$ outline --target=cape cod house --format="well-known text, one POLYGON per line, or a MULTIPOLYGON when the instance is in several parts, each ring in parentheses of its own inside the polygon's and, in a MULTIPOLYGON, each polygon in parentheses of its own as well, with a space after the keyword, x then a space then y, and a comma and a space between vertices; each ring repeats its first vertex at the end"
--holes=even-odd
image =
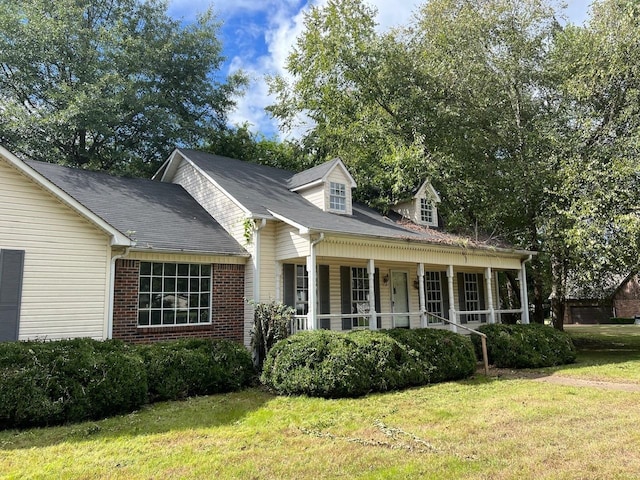
POLYGON ((352 201, 352 190, 358 187, 340 159, 297 173, 186 149, 176 149, 151 180, 121 178, 29 160, 23 161, 0 147, 0 340, 85 336, 143 341, 184 336, 228 337, 249 344, 254 311, 246 300, 263 301, 280 300, 296 308, 295 329, 351 330, 361 328, 428 327, 457 329, 457 325, 475 326, 483 322, 499 322, 502 313, 519 314, 523 323, 528 323, 528 309, 502 310, 498 298, 498 271, 511 271, 519 276, 522 305, 528 305, 525 266, 532 252, 489 245, 444 233, 437 228, 439 196, 427 181, 409 199, 393 206, 388 217, 352 201))

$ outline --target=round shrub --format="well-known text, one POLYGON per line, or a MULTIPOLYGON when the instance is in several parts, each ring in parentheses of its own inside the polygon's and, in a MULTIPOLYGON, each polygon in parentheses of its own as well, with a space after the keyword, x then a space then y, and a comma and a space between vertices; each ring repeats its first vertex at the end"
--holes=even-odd
POLYGON ((134 350, 121 342, 113 341, 101 342, 89 339, 68 340, 45 342, 16 342, 0 344, 0 427, 5 428, 23 426, 47 425, 101 418, 134 410, 145 403, 147 394, 146 373, 141 359, 134 350))
POLYGON ((472 342, 468 336, 455 333, 448 330, 427 328, 413 330, 401 329, 388 330, 387 334, 410 350, 416 352, 420 361, 425 367, 430 369, 429 382, 434 383, 468 378, 475 372, 477 363, 472 342))
MULTIPOLYGON (((479 326, 478 331, 487 335, 487 348, 489 363, 502 368, 538 368, 571 363, 576 360, 576 351, 569 335, 552 327, 539 324, 518 324, 514 325, 494 324, 479 326)), ((473 340, 477 355, 481 359, 481 341, 478 336, 474 336, 473 340)))
POLYGON ((301 332, 277 343, 270 351, 265 362, 261 378, 265 385, 282 394, 303 394, 328 398, 360 396, 370 392, 378 392, 426 384, 432 381, 440 381, 467 377, 474 372, 476 362, 472 346, 469 340, 463 336, 444 331, 398 330, 387 331, 359 331, 348 333, 325 331, 301 332))
POLYGON ((138 347, 146 366, 150 401, 175 400, 197 395, 204 395, 237 390, 249 384, 254 375, 252 362, 249 353, 242 345, 226 340, 190 339, 154 343, 138 347))

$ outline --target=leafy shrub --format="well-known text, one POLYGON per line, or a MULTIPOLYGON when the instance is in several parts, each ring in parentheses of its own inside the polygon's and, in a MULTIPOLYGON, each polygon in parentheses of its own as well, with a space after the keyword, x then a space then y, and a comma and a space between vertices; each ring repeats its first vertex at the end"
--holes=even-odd
MULTIPOLYGON (((478 327, 478 331, 487 335, 487 349, 489 362, 499 367, 506 368, 538 368, 571 363, 576 360, 576 351, 569 335, 552 327, 539 324, 513 325, 494 324, 478 327)), ((481 342, 479 336, 474 336, 473 341, 478 357, 481 358, 481 342)))
POLYGON ((282 394, 303 394, 322 397, 353 397, 376 391, 384 391, 426 384, 430 381, 437 381, 468 376, 475 370, 475 359, 472 346, 468 339, 453 333, 422 330, 356 331, 348 334, 321 330, 299 333, 277 343, 268 354, 261 377, 262 383, 282 394))
POLYGON ((414 330, 399 329, 389 330, 388 334, 407 348, 417 352, 424 365, 429 365, 431 369, 430 382, 435 383, 466 378, 475 372, 477 364, 473 346, 468 336, 457 334, 448 330, 423 328, 414 330))
POLYGON ((603 324, 623 324, 627 325, 636 323, 635 322, 635 318, 615 317, 610 317, 612 318, 602 320, 600 323, 603 324))
POLYGON ((0 344, 0 428, 56 424, 67 422, 101 418, 134 410, 146 402, 147 391, 146 374, 142 361, 133 349, 120 342, 115 341, 99 342, 88 338, 47 342, 13 342, 0 344))
POLYGON ((256 362, 258 369, 261 369, 267 354, 272 347, 279 341, 289 336, 291 332, 291 322, 294 312, 293 308, 280 302, 273 301, 268 303, 261 303, 251 302, 254 308, 254 325, 251 331, 251 346, 256 362))
POLYGON ((146 365, 149 388, 149 397, 151 401, 182 399, 190 396, 210 394, 237 390, 248 384, 254 376, 253 367, 249 353, 243 346, 231 341, 224 340, 190 339, 155 343, 138 347, 146 365))

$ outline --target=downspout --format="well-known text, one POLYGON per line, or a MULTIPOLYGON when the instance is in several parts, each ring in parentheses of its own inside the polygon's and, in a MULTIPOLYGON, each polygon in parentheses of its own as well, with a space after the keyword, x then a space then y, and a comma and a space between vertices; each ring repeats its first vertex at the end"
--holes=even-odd
POLYGON ((113 318, 114 312, 115 290, 115 279, 116 261, 123 258, 127 256, 131 248, 132 247, 125 247, 123 253, 116 255, 111 258, 109 288, 108 311, 107 336, 107 339, 113 339, 113 318))
POLYGON ((260 261, 261 257, 260 252, 261 248, 260 236, 260 232, 266 225, 266 220, 267 219, 263 218, 259 226, 254 227, 254 240, 255 238, 254 247, 254 287, 253 298, 255 302, 259 302, 260 292, 260 261))
POLYGON ((317 239, 310 242, 310 254, 308 259, 307 270, 309 282, 308 289, 309 300, 308 307, 307 328, 311 330, 317 330, 317 311, 316 307, 317 293, 316 253, 315 246, 325 239, 324 233, 320 233, 320 235, 317 239))
POLYGON ((532 261, 532 255, 530 255, 521 261, 521 297, 522 319, 523 324, 530 324, 529 313, 528 290, 527 285, 526 272, 526 268, 525 263, 532 261))

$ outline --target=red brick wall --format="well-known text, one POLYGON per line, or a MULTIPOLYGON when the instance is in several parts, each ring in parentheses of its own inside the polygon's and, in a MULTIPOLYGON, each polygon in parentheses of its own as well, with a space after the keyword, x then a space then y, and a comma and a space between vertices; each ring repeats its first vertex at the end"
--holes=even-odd
POLYGON ((636 315, 640 315, 640 283, 637 275, 628 279, 618 290, 613 299, 613 303, 615 310, 616 317, 621 317, 632 318, 636 315))
POLYGON ((160 340, 167 340, 183 338, 223 338, 243 343, 244 289, 244 265, 226 264, 212 264, 212 323, 207 325, 191 325, 152 327, 138 327, 137 322, 138 289, 140 260, 119 259, 116 263, 113 326, 113 338, 119 339, 132 343, 147 343, 160 340))

